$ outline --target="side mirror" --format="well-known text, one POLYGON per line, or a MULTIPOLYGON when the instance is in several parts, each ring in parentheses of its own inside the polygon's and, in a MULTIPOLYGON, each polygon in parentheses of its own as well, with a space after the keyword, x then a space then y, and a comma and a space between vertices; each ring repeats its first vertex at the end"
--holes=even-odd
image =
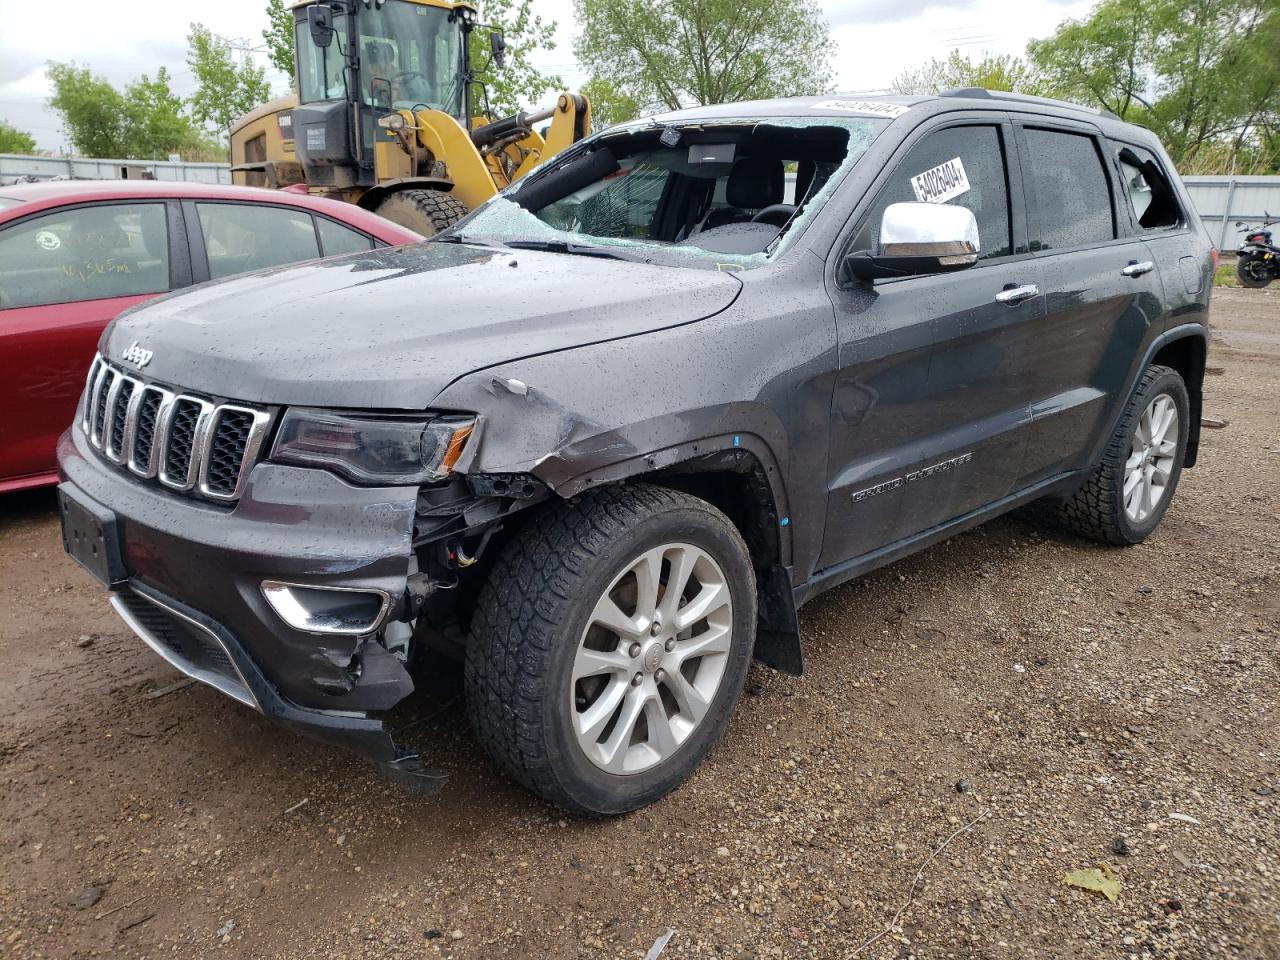
POLYGON ((310 33, 313 43, 320 48, 326 48, 330 46, 334 37, 333 16, 333 10, 326 4, 317 4, 307 8, 307 16, 310 33))
POLYGON ((875 252, 858 251, 846 257, 846 269, 856 278, 866 280, 948 272, 966 268, 977 262, 980 247, 977 223, 972 211, 964 207, 937 203, 905 202, 888 205, 884 212, 875 252))
POLYGON ((490 33, 490 47, 493 60, 496 65, 500 68, 505 67, 507 46, 505 40, 504 33, 500 30, 495 30, 490 33))

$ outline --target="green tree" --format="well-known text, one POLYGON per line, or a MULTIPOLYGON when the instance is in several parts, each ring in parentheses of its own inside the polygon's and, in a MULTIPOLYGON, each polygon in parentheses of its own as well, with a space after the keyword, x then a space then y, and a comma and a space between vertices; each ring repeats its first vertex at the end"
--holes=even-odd
POLYGON ((23 154, 30 154, 35 152, 36 144, 31 135, 13 126, 4 120, 0 119, 0 153, 23 154))
POLYGON ((186 112, 184 100, 172 91, 166 67, 161 67, 153 80, 145 74, 126 87, 124 95, 124 124, 123 139, 127 156, 148 159, 159 159, 197 147, 201 140, 199 132, 186 112))
POLYGON ((295 72, 295 20, 292 12, 283 0, 269 0, 266 11, 269 22, 268 28, 261 33, 266 44, 268 60, 280 71, 293 79, 295 72))
POLYGON ((815 93, 830 89, 829 29, 816 0, 575 0, 575 13, 582 30, 574 46, 577 58, 590 74, 592 85, 604 84, 615 105, 610 119, 623 120, 626 112, 815 93))
POLYGON ((1051 37, 1030 43, 1028 53, 1053 95, 1108 109, 1127 120, 1145 124, 1159 135, 1178 166, 1193 166, 1201 150, 1215 156, 1221 144, 1230 144, 1226 155, 1233 158, 1239 153, 1267 153, 1280 123, 1280 3, 1265 0, 1102 0, 1084 20, 1063 22, 1051 37))
POLYGON ((47 75, 55 91, 48 105, 61 115, 64 131, 74 151, 84 156, 109 158, 126 156, 127 152, 124 136, 124 96, 104 78, 93 74, 88 67, 80 67, 73 63, 50 62, 47 67, 47 75))
POLYGON ((270 97, 270 89, 265 77, 265 68, 256 66, 247 54, 241 62, 237 62, 231 44, 199 23, 193 23, 188 37, 188 62, 199 86, 189 102, 194 120, 218 131, 219 136, 227 136, 233 123, 240 117, 270 97))
POLYGON ((1037 93, 1039 88, 1039 81, 1032 67, 1019 57, 1008 55, 985 55, 975 63, 956 49, 945 60, 934 58, 921 67, 906 70, 895 78, 891 86, 896 93, 909 95, 920 94, 932 94, 953 88, 976 87, 991 90, 1037 93))
POLYGON ((647 104, 641 102, 625 90, 619 90, 609 78, 595 77, 584 84, 582 92, 588 97, 591 107, 591 118, 593 127, 597 130, 638 117, 644 112, 647 104))
POLYGON ((557 22, 544 20, 532 12, 532 0, 483 0, 480 7, 480 19, 484 26, 476 30, 471 43, 471 66, 484 91, 477 100, 477 106, 488 109, 494 116, 505 116, 531 105, 540 105, 547 94, 563 89, 564 82, 559 76, 541 73, 531 62, 530 55, 536 50, 555 49, 557 22), (485 27, 502 30, 506 44, 505 67, 499 68, 492 60, 485 27))

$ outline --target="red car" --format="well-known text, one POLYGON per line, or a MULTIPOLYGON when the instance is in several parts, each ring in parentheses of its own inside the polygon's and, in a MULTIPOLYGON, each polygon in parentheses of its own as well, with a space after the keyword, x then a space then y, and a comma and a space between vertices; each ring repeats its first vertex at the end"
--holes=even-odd
POLYGON ((243 187, 150 181, 65 181, 0 187, 0 493, 57 482, 54 454, 57 438, 71 421, 102 328, 121 311, 157 295, 204 281, 307 259, 420 241, 421 235, 352 205, 290 192, 243 187))

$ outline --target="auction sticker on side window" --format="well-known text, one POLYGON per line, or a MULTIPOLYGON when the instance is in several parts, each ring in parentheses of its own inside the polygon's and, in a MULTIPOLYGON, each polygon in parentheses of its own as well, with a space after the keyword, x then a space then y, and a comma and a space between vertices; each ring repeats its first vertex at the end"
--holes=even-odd
POLYGON ((971 189, 969 181, 961 159, 957 157, 911 178, 911 184, 917 200, 921 202, 941 203, 963 194, 971 189))

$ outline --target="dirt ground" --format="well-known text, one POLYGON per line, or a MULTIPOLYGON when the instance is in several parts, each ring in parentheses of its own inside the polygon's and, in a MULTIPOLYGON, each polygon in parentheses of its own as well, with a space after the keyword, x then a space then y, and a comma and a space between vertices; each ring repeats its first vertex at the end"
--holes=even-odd
POLYGON ((1229 424, 1205 431, 1200 466, 1186 473, 1161 530, 1145 545, 1122 551, 1039 530, 1016 518, 997 521, 819 598, 802 611, 808 673, 797 680, 756 667, 724 743, 681 791, 640 813, 607 822, 572 820, 496 776, 469 735, 456 671, 441 667, 409 736, 452 774, 445 792, 426 800, 401 793, 348 755, 291 736, 201 684, 186 685, 115 618, 100 590, 61 553, 52 498, 47 492, 0 501, 0 957, 269 957, 642 958, 660 934, 675 929, 662 958, 1280 957, 1280 291, 1217 290, 1205 413, 1229 424), (1065 872, 1106 863, 1123 886, 1117 902, 1061 884, 1065 872), (862 949, 897 916, 899 929, 862 949))

